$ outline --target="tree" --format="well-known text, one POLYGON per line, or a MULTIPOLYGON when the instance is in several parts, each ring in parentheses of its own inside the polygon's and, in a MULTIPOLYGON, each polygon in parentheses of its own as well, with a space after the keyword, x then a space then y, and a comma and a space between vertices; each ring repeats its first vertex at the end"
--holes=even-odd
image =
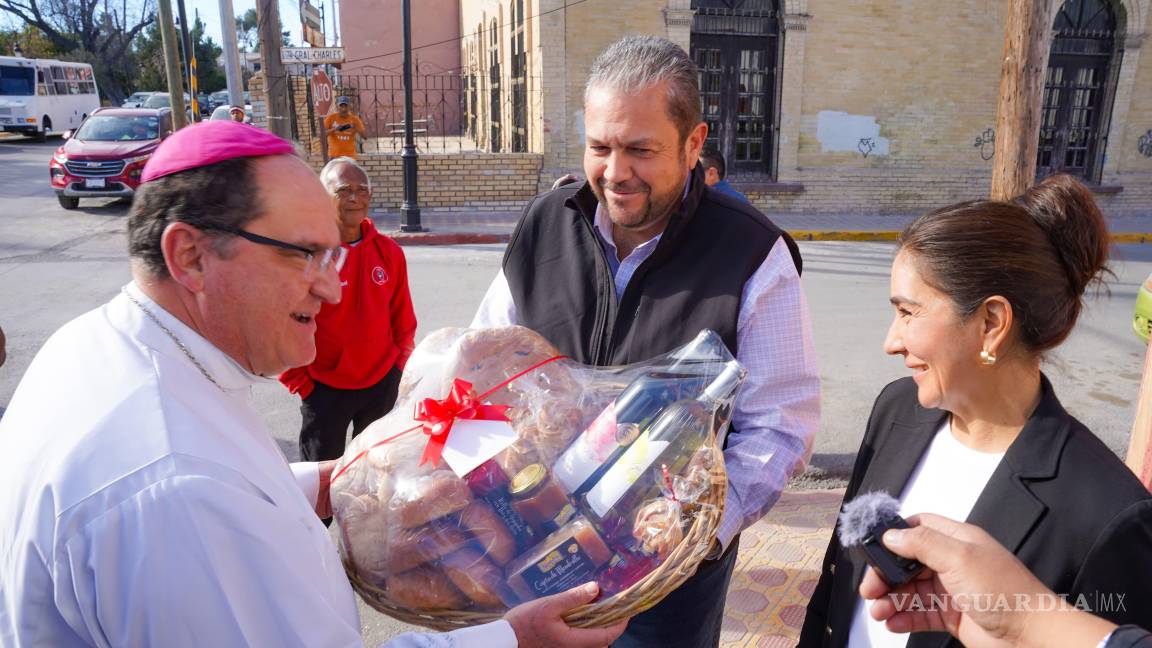
POLYGON ((238 44, 241 52, 253 52, 257 51, 258 40, 257 23, 257 13, 254 8, 246 10, 246 13, 235 18, 238 44))
POLYGON ((29 58, 54 58, 60 55, 51 42, 40 30, 30 25, 24 25, 23 29, 6 29, 0 30, 0 55, 11 55, 16 45, 20 46, 23 56, 29 58))
MULTIPOLYGON (((235 16, 238 43, 241 52, 259 52, 258 16, 255 9, 248 9, 243 16, 235 16)), ((281 46, 291 46, 290 33, 283 30, 283 23, 281 19, 279 27, 282 37, 281 46)))
MULTIPOLYGON (((212 92, 226 88, 226 79, 217 62, 223 50, 210 37, 206 37, 204 23, 197 17, 189 34, 197 61, 197 76, 199 91, 204 92, 212 92)), ((135 55, 139 63, 139 75, 137 79, 137 87, 150 90, 164 90, 167 86, 161 37, 159 24, 155 23, 139 38, 135 50, 135 55)), ((177 54, 182 76, 187 68, 182 48, 178 46, 177 54)), ((189 91, 186 83, 185 91, 189 91)))
POLYGON ((226 78, 219 65, 218 61, 223 51, 212 39, 204 35, 205 25, 197 15, 190 33, 190 38, 197 62, 197 73, 198 87, 200 91, 209 93, 224 89, 227 85, 226 78))
POLYGON ((68 0, 0 0, 0 12, 6 13, 41 32, 59 54, 75 60, 91 62, 102 94, 113 103, 119 103, 130 90, 134 73, 130 47, 135 37, 155 21, 155 7, 152 0, 68 0))

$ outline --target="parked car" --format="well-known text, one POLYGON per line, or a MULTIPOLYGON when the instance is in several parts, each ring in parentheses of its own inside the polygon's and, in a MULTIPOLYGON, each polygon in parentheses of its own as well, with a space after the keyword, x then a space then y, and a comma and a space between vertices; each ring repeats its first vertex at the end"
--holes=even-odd
POLYGON ((212 102, 211 95, 204 93, 199 93, 197 96, 198 106, 202 115, 209 115, 215 106, 212 102))
MULTIPOLYGON (((170 94, 166 92, 155 92, 148 97, 141 106, 145 108, 171 108, 171 103, 170 94)), ((185 106, 190 106, 191 100, 189 93, 183 93, 185 106)))
MULTIPOLYGON (((233 106, 229 105, 221 105, 215 109, 209 119, 212 120, 232 120, 231 113, 233 106)), ((245 111, 243 123, 252 124, 251 114, 247 111, 245 111)))
POLYGON ((162 140, 172 133, 173 128, 170 108, 100 108, 85 120, 75 132, 69 131, 64 132, 65 142, 55 152, 49 164, 51 183, 61 206, 66 209, 77 209, 80 198, 132 197, 140 183, 141 174, 146 162, 162 140))
MULTIPOLYGON (((171 108, 171 103, 170 94, 166 92, 156 92, 147 98, 142 106, 145 108, 171 108)), ((188 121, 192 122, 191 99, 189 94, 185 91, 184 96, 185 114, 188 121)))
POLYGON ((141 107, 146 99, 154 93, 153 91, 138 91, 131 95, 123 102, 122 107, 129 108, 141 107))

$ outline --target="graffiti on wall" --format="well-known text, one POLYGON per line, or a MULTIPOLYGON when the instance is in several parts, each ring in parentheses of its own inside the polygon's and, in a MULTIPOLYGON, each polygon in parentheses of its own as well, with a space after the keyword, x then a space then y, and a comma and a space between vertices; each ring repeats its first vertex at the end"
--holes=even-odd
POLYGON ((992 159, 994 155, 995 129, 989 128, 975 139, 974 147, 978 149, 981 157, 984 161, 988 161, 992 159))
POLYGON ((840 111, 820 111, 817 117, 817 139, 820 143, 822 153, 835 152, 848 152, 859 153, 865 156, 885 156, 889 154, 889 139, 880 136, 880 126, 874 116, 853 115, 840 111))
POLYGON ((1149 129, 1146 134, 1139 138, 1138 146, 1138 150, 1143 156, 1152 158, 1152 129, 1149 129))

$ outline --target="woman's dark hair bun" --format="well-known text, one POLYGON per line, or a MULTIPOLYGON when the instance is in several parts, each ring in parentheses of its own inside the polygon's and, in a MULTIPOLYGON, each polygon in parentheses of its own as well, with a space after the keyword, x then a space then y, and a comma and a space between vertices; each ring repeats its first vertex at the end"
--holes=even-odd
POLYGON ((1065 174, 1047 178, 1013 201, 971 201, 948 206, 915 219, 900 236, 900 249, 913 255, 923 280, 952 299, 960 318, 970 317, 990 296, 1004 296, 1012 306, 1021 342, 1032 352, 1040 353, 1059 345, 1070 334, 1082 310, 1085 289, 1106 274, 1109 240, 1106 223, 1090 191, 1079 181, 1065 174))
POLYGON ((1052 175, 1025 191, 1015 202, 1027 211, 1031 218, 1048 236, 1067 271, 1073 294, 1079 295, 1094 281, 1099 281, 1107 268, 1109 239, 1106 221, 1091 192, 1081 181, 1067 174, 1052 175))

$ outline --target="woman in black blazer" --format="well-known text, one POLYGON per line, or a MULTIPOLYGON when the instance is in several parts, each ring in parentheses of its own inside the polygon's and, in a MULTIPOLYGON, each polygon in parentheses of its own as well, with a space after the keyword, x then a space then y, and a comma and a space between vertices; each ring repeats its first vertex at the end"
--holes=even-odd
MULTIPOLYGON (((901 500, 901 514, 937 513, 979 525, 1010 550, 1050 588, 1114 622, 1152 625, 1152 496, 1112 451, 1063 408, 1040 369, 1041 355, 1064 341, 1075 325, 1086 287, 1106 271, 1108 240, 1106 224, 1087 188, 1068 176, 1053 176, 1011 203, 983 201, 955 205, 918 218, 902 233, 892 271, 892 302, 896 313, 885 343, 885 352, 902 356, 914 375, 889 384, 876 400, 844 499, 882 490, 901 500)), ((857 591, 866 566, 845 552, 834 534, 827 551, 820 580, 810 600, 799 647, 881 646, 936 647, 959 644, 943 633, 891 635, 869 617, 857 591)))

